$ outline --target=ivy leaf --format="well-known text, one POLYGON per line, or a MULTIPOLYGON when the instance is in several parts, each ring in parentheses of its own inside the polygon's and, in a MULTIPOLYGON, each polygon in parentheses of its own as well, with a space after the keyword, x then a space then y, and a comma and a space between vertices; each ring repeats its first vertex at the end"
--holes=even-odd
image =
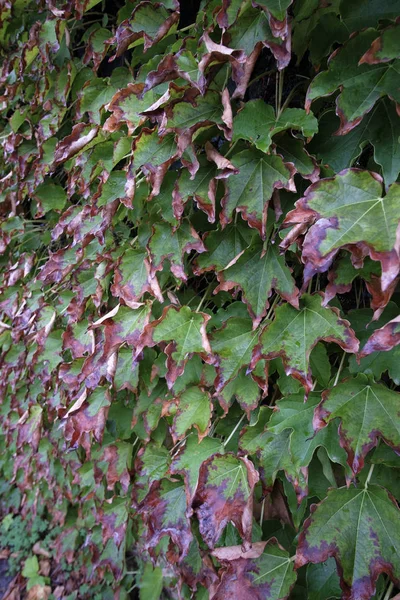
POLYGON ((230 453, 223 455, 216 455, 206 460, 202 465, 200 469, 198 486, 193 503, 199 522, 200 532, 204 540, 210 548, 214 547, 222 533, 225 526, 230 522, 236 526, 245 544, 248 548, 251 542, 253 493, 254 487, 258 480, 258 474, 251 462, 246 458, 239 458, 230 453))
POLYGON ((350 378, 321 395, 323 399, 316 409, 314 417, 314 427, 317 432, 330 423, 332 419, 340 418, 341 422, 339 433, 341 444, 347 452, 349 465, 355 475, 363 468, 365 456, 377 444, 380 437, 396 451, 400 452, 400 423, 398 426, 399 394, 383 385, 372 382, 365 376, 360 374, 355 378, 350 378))
POLYGON ((190 308, 186 306, 179 308, 172 305, 164 309, 161 317, 147 325, 144 331, 144 338, 142 342, 142 347, 148 346, 152 347, 162 342, 168 343, 164 350, 167 356, 167 373, 166 377, 169 388, 171 388, 176 380, 183 372, 187 361, 193 353, 211 353, 211 349, 206 332, 206 325, 211 316, 202 313, 192 312, 190 308))
POLYGON ((184 253, 189 253, 194 250, 200 253, 207 251, 201 240, 196 232, 187 220, 184 220, 179 227, 174 231, 168 223, 160 222, 155 224, 153 228, 153 232, 148 245, 151 261, 151 276, 154 277, 156 272, 162 270, 165 260, 169 260, 172 272, 177 279, 187 280, 183 262, 184 253))
POLYGON ((400 102, 400 94, 397 86, 399 65, 397 61, 387 64, 358 64, 361 58, 370 46, 376 37, 376 31, 369 29, 351 38, 339 51, 332 56, 327 70, 317 75, 313 80, 307 93, 306 106, 307 111, 312 101, 323 96, 332 95, 339 87, 341 91, 336 104, 336 112, 341 121, 339 132, 342 136, 359 124, 366 113, 373 108, 376 101, 383 95, 388 95, 396 102, 400 102))
POLYGON ((399 26, 398 25, 388 28, 383 31, 382 35, 373 41, 368 51, 364 54, 360 60, 360 64, 364 63, 375 64, 386 62, 400 57, 399 31, 399 26))
POLYGON ((205 95, 201 95, 198 91, 191 88, 184 96, 183 100, 168 106, 165 112, 167 120, 165 126, 165 131, 175 131, 178 135, 178 146, 182 152, 191 141, 194 133, 199 127, 215 124, 221 129, 229 132, 231 127, 225 121, 224 110, 220 94, 212 90, 208 91, 205 95))
POLYGON ((381 573, 386 573, 398 584, 400 580, 400 548, 399 543, 400 527, 399 510, 386 491, 379 486, 373 485, 363 489, 347 488, 334 489, 329 492, 327 498, 318 505, 313 507, 311 516, 307 519, 300 534, 294 567, 298 568, 309 562, 320 563, 333 556, 337 562, 345 597, 368 600, 374 595, 376 581, 381 573))
POLYGON ((132 151, 132 158, 131 171, 136 172, 139 168, 147 176, 152 187, 152 196, 158 196, 164 176, 170 166, 178 154, 178 151, 173 134, 168 134, 162 137, 156 129, 152 130, 143 127, 138 137, 134 141, 132 151))
POLYGON ((247 375, 245 369, 241 369, 236 377, 224 386, 222 390, 218 391, 216 394, 220 404, 226 414, 234 399, 235 399, 250 420, 250 412, 257 407, 260 399, 260 389, 256 382, 247 375))
POLYGON ((233 211, 240 213, 250 226, 258 230, 263 240, 266 236, 266 226, 268 205, 274 190, 282 188, 294 191, 294 184, 292 178, 294 174, 293 166, 284 164, 280 156, 264 154, 254 150, 245 150, 232 157, 231 162, 239 170, 239 174, 230 176, 225 182, 226 191, 222 203, 222 210, 220 214, 221 223, 225 226, 231 221, 233 211))
POLYGON ((329 270, 328 276, 329 282, 325 290, 324 305, 325 305, 338 294, 343 294, 350 291, 354 280, 358 276, 368 283, 371 279, 371 275, 380 276, 380 266, 376 262, 366 259, 362 268, 356 270, 351 261, 351 255, 346 252, 336 261, 332 269, 329 270))
POLYGON ((173 457, 170 469, 170 473, 175 474, 182 474, 184 478, 188 497, 188 504, 190 505, 196 492, 199 479, 199 473, 201 465, 208 459, 215 454, 223 455, 224 450, 220 440, 210 437, 206 437, 199 442, 196 434, 192 433, 188 435, 185 446, 180 448, 178 453, 173 457))
POLYGON ((286 374, 291 375, 300 381, 308 394, 312 387, 312 374, 309 365, 310 352, 318 342, 323 340, 337 343, 344 351, 353 353, 357 351, 359 343, 349 326, 349 322, 340 318, 338 309, 332 308, 323 308, 321 295, 303 295, 300 304, 300 311, 287 304, 280 306, 275 310, 275 320, 266 326, 260 337, 260 343, 253 354, 252 368, 259 358, 263 357, 269 360, 278 356, 282 357, 286 374))
POLYGON ((278 401, 275 409, 267 425, 267 430, 275 434, 279 434, 288 429, 291 429, 290 442, 290 449, 292 460, 298 471, 302 470, 304 475, 304 467, 308 467, 317 448, 323 446, 326 450, 331 461, 345 466, 346 457, 344 452, 339 445, 334 423, 329 428, 318 431, 315 436, 313 424, 314 410, 320 403, 320 393, 311 392, 306 402, 304 402, 304 394, 294 394, 278 401))
POLYGON ((257 542, 253 544, 251 550, 244 552, 241 546, 219 548, 213 551, 213 555, 217 557, 222 565, 221 580, 211 600, 223 600, 236 597, 245 600, 283 600, 288 597, 289 593, 297 578, 292 562, 287 552, 277 543, 277 539, 273 538, 267 542, 257 542))
POLYGON ((307 588, 309 600, 324 600, 336 598, 339 599, 342 597, 342 591, 340 587, 339 580, 334 559, 330 558, 326 562, 314 565, 312 564, 308 565, 307 570, 307 588))
POLYGON ((398 0, 391 1, 369 0, 367 11, 363 0, 355 0, 350 5, 343 0, 340 3, 340 15, 350 33, 368 27, 373 27, 377 25, 379 21, 392 20, 397 19, 400 8, 398 0))
POLYGON ((173 482, 165 478, 152 484, 150 491, 138 507, 138 514, 142 515, 143 521, 147 529, 145 547, 154 555, 153 550, 164 536, 169 536, 178 549, 179 553, 177 557, 175 551, 170 550, 170 560, 175 563, 178 557, 182 558, 187 554, 192 538, 189 521, 186 515, 187 507, 185 489, 184 485, 180 482, 173 482))
POLYGON ((319 121, 319 132, 313 139, 308 147, 309 151, 319 157, 337 172, 353 165, 354 162, 369 141, 374 147, 374 159, 382 168, 382 172, 386 185, 393 183, 397 178, 400 171, 400 152, 398 144, 400 133, 400 125, 395 105, 388 98, 382 98, 364 118, 360 124, 344 136, 333 135, 339 126, 339 121, 332 111, 325 113, 319 121))
POLYGON ((119 129, 124 122, 127 125, 129 134, 133 135, 136 129, 145 122, 147 117, 142 114, 145 110, 149 109, 159 96, 152 91, 143 94, 144 90, 144 83, 129 83, 126 87, 121 89, 116 92, 107 106, 107 110, 112 113, 105 123, 103 127, 105 131, 113 132, 119 129))
POLYGON ((217 392, 221 391, 239 372, 242 367, 250 364, 253 349, 257 343, 258 333, 252 330, 252 323, 250 319, 238 317, 232 317, 226 321, 220 329, 215 331, 210 337, 212 351, 216 357, 216 363, 217 377, 214 383, 217 392))
POLYGON ((278 434, 275 434, 267 430, 267 424, 272 410, 262 405, 260 409, 257 423, 252 426, 247 426, 241 433, 239 446, 241 450, 252 455, 254 454, 259 458, 260 464, 259 470, 264 487, 264 493, 271 492, 279 471, 284 470, 287 476, 295 485, 300 490, 299 483, 301 477, 303 485, 304 483, 302 473, 295 468, 290 451, 290 431, 284 431, 278 434))
POLYGON ((368 253, 372 259, 380 261, 382 265, 382 291, 386 290, 397 275, 400 263, 396 245, 396 238, 399 219, 397 208, 400 195, 400 187, 397 183, 391 185, 386 195, 382 198, 382 181, 378 175, 365 171, 349 169, 330 179, 323 179, 308 188, 303 198, 296 202, 296 208, 288 214, 284 222, 286 225, 316 221, 309 230, 305 238, 302 251, 303 262, 307 264, 305 278, 305 282, 312 273, 326 271, 340 247, 347 247, 356 254, 362 249, 364 255, 368 253))
POLYGON ((291 163, 299 174, 304 178, 308 179, 312 182, 318 181, 320 174, 320 169, 313 157, 312 158, 305 148, 303 140, 297 139, 294 135, 286 134, 282 134, 276 140, 276 152, 281 155, 285 163, 286 164, 291 163))
POLYGON ((239 221, 239 223, 229 225, 221 231, 217 230, 211 232, 205 236, 203 241, 206 249, 205 253, 195 258, 195 271, 197 275, 211 270, 220 271, 225 268, 241 254, 244 249, 248 247, 255 232, 250 229, 246 225, 239 221))
POLYGON ((176 218, 180 219, 185 205, 189 198, 193 198, 200 209, 207 214, 209 222, 215 222, 215 213, 217 182, 218 179, 227 177, 235 171, 233 165, 216 152, 213 147, 206 147, 207 157, 199 157, 199 167, 194 178, 190 174, 189 170, 182 170, 173 191, 173 207, 176 218), (211 162, 214 155, 223 158, 222 164, 217 165, 221 170, 218 172, 215 164, 211 162))
POLYGON ((398 316, 393 319, 383 326, 372 333, 359 355, 359 360, 376 352, 386 352, 391 350, 397 346, 400 342, 400 317, 398 316))
MULTIPOLYGON (((349 369, 352 374, 363 373, 373 376, 376 380, 381 379, 382 373, 388 371, 390 377, 398 385, 400 381, 399 359, 400 355, 400 347, 396 345, 393 348, 386 351, 368 354, 361 357, 351 356, 349 363, 349 369)), ((368 309, 361 309, 350 311, 349 318, 359 340, 364 350, 369 338, 373 336, 375 330, 383 329, 382 324, 385 322, 398 315, 398 307, 391 301, 386 308, 382 316, 378 321, 372 322, 373 312, 368 309)))
POLYGON ((209 394, 195 385, 185 390, 179 397, 173 400, 177 403, 177 411, 175 415, 171 432, 173 438, 174 444, 185 436, 187 430, 193 426, 198 430, 199 443, 208 434, 211 421, 211 404, 209 394))
POLYGON ((147 304, 138 304, 135 310, 118 304, 115 308, 93 324, 93 328, 104 327, 104 334, 105 338, 104 349, 104 356, 109 357, 124 343, 136 349, 138 346, 141 350, 140 340, 143 334, 143 330, 149 322, 150 318, 151 306, 147 304))
POLYGON ((253 321, 253 325, 255 329, 266 314, 269 307, 269 298, 274 290, 297 309, 299 292, 289 268, 286 264, 284 257, 278 253, 278 247, 270 242, 264 252, 262 241, 256 242, 244 251, 235 263, 217 274, 220 284, 214 293, 221 290, 228 291, 237 287, 242 291, 242 299, 247 304, 250 315, 253 321))
POLYGON ((165 36, 175 27, 179 20, 179 12, 177 11, 170 13, 161 3, 154 5, 151 3, 139 3, 133 10, 131 16, 120 23, 110 43, 116 45, 116 53, 115 57, 119 57, 128 49, 131 44, 143 40, 145 51, 161 40, 165 36))
POLYGON ((134 309, 144 293, 148 292, 162 302, 163 298, 156 277, 151 275, 151 268, 146 250, 128 248, 119 260, 114 271, 114 280, 111 289, 112 295, 123 300, 129 306, 134 309))
POLYGON ((169 452, 166 448, 151 442, 144 447, 140 449, 135 461, 135 480, 134 495, 136 499, 141 500, 146 496, 153 483, 161 479, 166 475, 171 459, 169 452))
POLYGON ((240 92, 245 91, 248 82, 255 63, 263 47, 268 47, 276 58, 279 69, 283 69, 290 61, 290 52, 288 39, 279 39, 279 32, 276 37, 271 29, 267 13, 265 11, 254 8, 249 5, 245 5, 236 20, 227 30, 224 35, 224 40, 229 41, 229 47, 232 48, 243 50, 248 58, 244 75, 244 83, 239 83, 240 92))
POLYGON ((292 4, 292 0, 257 0, 256 5, 267 9, 270 14, 278 21, 283 21, 286 17, 286 12, 290 5, 292 4))
POLYGON ((252 142, 257 148, 263 152, 268 152, 272 141, 272 136, 282 131, 290 129, 297 130, 301 130, 306 137, 312 137, 318 130, 318 122, 314 115, 309 113, 302 109, 290 108, 284 109, 281 114, 277 117, 272 106, 262 100, 259 99, 255 100, 251 100, 245 104, 243 108, 235 117, 233 123, 233 136, 232 141, 243 139, 252 142))

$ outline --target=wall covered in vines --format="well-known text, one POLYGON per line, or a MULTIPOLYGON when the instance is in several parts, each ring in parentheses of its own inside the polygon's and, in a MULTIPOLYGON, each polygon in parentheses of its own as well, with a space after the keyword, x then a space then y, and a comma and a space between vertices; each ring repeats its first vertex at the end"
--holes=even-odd
POLYGON ((0 0, 0 368, 0 557, 9 569, 5 599, 97 599, 294 600, 387 600, 400 591, 400 328, 398 282, 399 271, 400 159, 400 2, 396 0, 210 0, 197 1, 0 0))

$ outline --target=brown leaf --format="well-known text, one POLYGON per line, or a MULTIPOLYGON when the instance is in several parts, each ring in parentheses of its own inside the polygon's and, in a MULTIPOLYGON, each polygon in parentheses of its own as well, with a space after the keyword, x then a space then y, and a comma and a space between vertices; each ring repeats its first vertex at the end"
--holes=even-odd
POLYGON ((82 132, 88 127, 86 123, 79 123, 73 126, 71 134, 62 139, 57 145, 54 154, 54 159, 53 164, 56 166, 66 161, 74 156, 96 137, 99 128, 98 126, 90 128, 86 134, 82 136, 82 132))
POLYGON ((204 462, 200 468, 198 485, 193 504, 199 520, 199 528, 204 540, 210 548, 214 547, 228 522, 232 522, 237 528, 244 542, 244 546, 247 551, 250 547, 253 515, 253 489, 259 478, 258 474, 253 465, 247 458, 237 457, 232 454, 216 454, 204 462))
POLYGON ((374 331, 361 351, 358 355, 358 359, 360 360, 366 356, 375 352, 384 351, 388 351, 390 350, 400 343, 400 316, 392 320, 380 329, 374 331))
POLYGON ((145 29, 139 29, 135 21, 140 22, 140 13, 143 12, 145 16, 149 8, 156 12, 159 8, 164 8, 162 3, 156 2, 142 1, 133 10, 130 18, 121 22, 117 29, 114 37, 108 42, 116 45, 116 53, 113 59, 122 55, 132 43, 139 39, 143 38, 144 42, 144 51, 148 50, 152 45, 160 41, 179 20, 179 11, 173 12, 163 23, 154 36, 149 35, 145 29))

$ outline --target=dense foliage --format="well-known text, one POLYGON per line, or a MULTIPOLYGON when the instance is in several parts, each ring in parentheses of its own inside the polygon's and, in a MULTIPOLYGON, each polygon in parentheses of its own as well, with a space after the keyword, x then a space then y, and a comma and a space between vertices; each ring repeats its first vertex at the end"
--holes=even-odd
POLYGON ((138 592, 141 600, 174 599, 306 600, 390 598, 400 589, 400 323, 398 298, 400 187, 400 45, 400 0, 183 0, 113 2, 106 0, 2 0, 0 23, 1 69, 0 123, 1 371, 0 438, 0 559, 7 559, 12 578, 6 598, 121 599, 138 592))

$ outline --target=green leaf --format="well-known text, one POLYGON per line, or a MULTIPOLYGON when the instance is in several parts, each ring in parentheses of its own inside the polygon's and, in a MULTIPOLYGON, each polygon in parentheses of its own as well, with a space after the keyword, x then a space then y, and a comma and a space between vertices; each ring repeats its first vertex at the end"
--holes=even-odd
POLYGON ((280 156, 264 154, 254 150, 245 150, 232 157, 231 161, 235 167, 239 169, 239 174, 230 176, 225 182, 226 192, 222 201, 222 210, 220 214, 221 224, 226 225, 231 221, 233 211, 240 213, 250 226, 257 229, 264 240, 266 236, 266 228, 268 204, 275 189, 285 188, 293 191, 292 177, 294 173, 293 167, 285 165, 280 156))
POLYGON ((245 544, 249 544, 251 540, 253 491, 258 479, 258 474, 251 462, 246 458, 238 458, 231 454, 217 455, 206 460, 202 465, 200 469, 198 486, 193 503, 198 517, 200 532, 204 540, 210 548, 214 547, 228 522, 232 522, 237 528, 245 544))
POLYGON ((189 253, 194 250, 200 253, 205 251, 204 245, 196 232, 187 220, 184 220, 179 227, 174 231, 169 224, 162 222, 156 223, 153 228, 153 232, 148 245, 151 258, 151 274, 154 278, 156 272, 162 270, 165 260, 169 260, 171 267, 171 271, 177 279, 187 280, 183 260, 185 253, 189 253))
POLYGON ((256 382, 247 375, 244 368, 239 371, 237 376, 225 385, 223 389, 217 392, 217 396, 221 406, 226 414, 234 399, 236 399, 241 408, 246 412, 249 419, 250 417, 250 412, 257 407, 260 399, 260 389, 256 382))
POLYGON ((329 428, 321 430, 314 434, 313 424, 314 410, 320 403, 320 393, 311 392, 305 403, 303 394, 296 394, 282 399, 277 402, 276 407, 267 425, 268 431, 277 434, 289 428, 292 432, 290 439, 290 450, 292 454, 294 464, 300 467, 308 467, 316 449, 321 446, 325 448, 331 461, 345 466, 346 456, 339 444, 334 422, 329 428))
POLYGON ((316 221, 310 228, 304 241, 302 252, 303 262, 308 263, 309 272, 313 274, 313 269, 319 272, 327 270, 331 263, 332 259, 340 248, 351 245, 350 249, 356 252, 357 248, 366 247, 372 259, 381 261, 382 267, 382 289, 386 290, 395 278, 399 268, 399 258, 395 250, 397 229, 399 218, 397 209, 400 195, 400 185, 392 183, 386 195, 382 198, 382 182, 379 177, 367 171, 350 169, 330 179, 323 179, 308 188, 303 198, 296 202, 296 207, 286 218, 286 224, 316 221), (352 245, 357 246, 353 250, 352 245))
POLYGON ((341 443, 348 455, 348 463, 356 475, 363 467, 365 456, 378 442, 381 437, 397 451, 400 451, 400 424, 397 424, 398 416, 399 394, 383 385, 374 383, 363 375, 359 375, 355 378, 349 379, 322 394, 323 399, 315 411, 314 426, 317 431, 322 428, 333 419, 340 418, 341 424, 339 431, 341 443))
POLYGON ((276 59, 280 69, 284 68, 290 62, 290 52, 287 47, 285 41, 274 36, 270 26, 267 13, 262 10, 254 8, 247 3, 240 12, 239 16, 234 23, 228 30, 230 48, 239 49, 243 50, 248 58, 254 51, 257 57, 261 45, 270 48, 276 59))
POLYGON ((216 549, 213 553, 223 565, 221 581, 212 600, 225 600, 229 598, 262 598, 266 600, 281 600, 288 597, 289 593, 297 578, 293 565, 288 553, 273 538, 267 542, 257 542, 253 544, 252 550, 244 553, 241 545, 216 549))
POLYGON ((136 249, 128 247, 117 263, 114 270, 114 280, 110 290, 113 296, 123 299, 126 304, 134 308, 147 291, 162 302, 163 298, 156 277, 150 274, 151 268, 146 250, 136 249))
POLYGON ((223 109, 220 94, 213 91, 209 91, 203 96, 199 94, 195 98, 190 97, 186 100, 174 104, 170 112, 167 112, 168 118, 166 128, 186 134, 188 129, 195 127, 196 128, 208 124, 212 124, 223 125, 222 117, 223 109))
POLYGON ((333 135, 339 126, 339 121, 332 111, 326 112, 319 121, 319 132, 308 146, 309 151, 320 158, 337 172, 352 166, 369 141, 374 147, 374 159, 382 168, 382 172, 386 185, 393 183, 397 178, 400 171, 400 152, 398 142, 400 135, 400 127, 399 120, 394 104, 389 100, 385 98, 376 103, 371 111, 364 118, 360 124, 344 136, 333 135))
POLYGON ((342 595, 342 590, 341 590, 335 562, 333 558, 329 558, 327 561, 319 564, 310 564, 307 568, 307 582, 308 600, 327 600, 335 598, 339 599, 342 595))
POLYGON ((283 134, 276 139, 277 148, 276 146, 277 153, 281 155, 285 163, 292 163, 298 173, 302 175, 302 177, 314 182, 319 180, 320 170, 314 159, 309 154, 305 148, 304 143, 301 139, 297 139, 293 135, 287 134, 283 134))
POLYGON ((298 290, 289 268, 286 264, 285 259, 278 251, 276 244, 268 243, 266 252, 261 241, 257 241, 244 251, 235 263, 217 274, 220 284, 216 290, 228 291, 234 288, 239 288, 242 292, 242 299, 247 304, 250 315, 253 321, 253 326, 256 327, 267 313, 269 306, 269 298, 274 290, 297 309, 298 307, 298 290))
POLYGON ((279 21, 283 21, 286 17, 286 12, 289 7, 292 3, 292 0, 257 0, 256 5, 265 8, 273 15, 273 17, 279 21))
POLYGON ((219 271, 226 268, 243 250, 249 246, 254 233, 247 225, 240 222, 229 225, 221 231, 218 230, 212 231, 204 238, 204 244, 207 251, 196 258, 196 273, 201 273, 212 270, 219 271))
POLYGON ((22 571, 22 576, 26 578, 32 578, 37 577, 37 576, 39 572, 39 565, 38 560, 36 555, 27 558, 25 561, 24 567, 22 571))
POLYGON ((281 114, 277 117, 272 106, 266 103, 262 100, 251 100, 245 104, 243 108, 235 117, 233 123, 233 141, 241 139, 247 140, 253 143, 257 148, 263 152, 268 152, 272 141, 272 136, 282 131, 290 129, 297 130, 301 130, 306 137, 312 137, 318 130, 318 122, 312 113, 307 114, 305 110, 301 109, 289 108, 283 110, 281 114))
POLYGON ((242 367, 250 364, 253 350, 257 342, 258 336, 258 332, 252 331, 252 323, 250 319, 238 317, 232 317, 225 322, 221 329, 215 331, 210 337, 212 351, 216 356, 216 363, 217 377, 214 384, 217 391, 222 390, 239 372, 242 367))
POLYGON ((153 568, 152 564, 148 562, 145 566, 144 571, 140 579, 140 583, 139 596, 140 600, 158 600, 161 596, 163 584, 163 578, 162 569, 158 567, 153 568))
POLYGON ((286 373, 293 376, 301 382, 308 393, 312 387, 312 374, 309 365, 310 352, 320 340, 335 342, 347 352, 356 352, 359 344, 348 322, 340 318, 337 309, 322 308, 322 298, 318 295, 303 295, 300 304, 300 311, 287 304, 278 307, 275 312, 275 320, 266 326, 260 337, 260 347, 253 356, 252 367, 255 363, 257 358, 261 356, 270 359, 281 355, 286 373))
POLYGON ((210 425, 212 412, 210 398, 209 394, 195 385, 185 390, 179 397, 173 400, 177 403, 177 411, 175 415, 171 432, 173 437, 174 443, 183 438, 188 430, 193 426, 198 430, 199 443, 207 435, 210 425))
POLYGON ((67 195, 63 187, 50 181, 45 181, 36 188, 34 192, 34 196, 38 201, 42 210, 38 212, 46 213, 52 210, 62 210, 67 202, 67 195))
POLYGON ((211 353, 211 348, 206 333, 206 325, 210 317, 203 313, 192 312, 190 308, 186 306, 179 308, 172 305, 165 308, 161 317, 148 325, 145 330, 144 337, 143 346, 153 346, 162 342, 169 342, 165 348, 165 352, 167 356, 167 367, 168 371, 166 377, 168 385, 171 388, 178 376, 182 374, 187 361, 193 353, 211 353))
POLYGON ((319 504, 306 522, 300 535, 296 557, 295 566, 299 567, 309 562, 317 563, 324 562, 331 556, 336 558, 340 571, 342 588, 346 595, 356 597, 360 600, 368 600, 375 594, 375 585, 380 573, 386 573, 397 582, 400 577, 400 547, 399 543, 400 529, 399 510, 385 490, 377 486, 370 486, 366 489, 346 488, 335 489, 329 492, 327 498, 319 504))
POLYGON ((151 487, 152 483, 161 479, 165 476, 168 470, 171 459, 169 452, 165 447, 156 445, 155 443, 150 443, 139 450, 135 463, 135 469, 136 473, 134 495, 141 502, 151 487))
POLYGON ((224 450, 220 440, 210 437, 206 437, 199 442, 197 434, 191 433, 187 438, 185 446, 182 446, 177 454, 173 458, 170 468, 171 474, 182 474, 184 478, 187 491, 188 501, 192 500, 195 494, 197 488, 199 477, 199 471, 202 464, 208 459, 215 454, 223 454, 224 450))
POLYGON ((323 96, 331 95, 340 87, 341 91, 336 104, 336 112, 340 119, 341 125, 338 133, 343 135, 355 127, 381 96, 388 95, 396 102, 400 102, 400 93, 397 85, 400 67, 398 61, 388 64, 379 64, 371 65, 358 63, 376 37, 376 30, 369 29, 353 37, 330 60, 328 70, 317 75, 313 80, 307 93, 306 108, 309 108, 312 101, 323 96))
POLYGON ((396 20, 400 11, 400 5, 399 0, 369 0, 367 4, 362 0, 355 0, 351 3, 347 3, 346 0, 341 0, 340 5, 340 11, 341 17, 350 33, 367 27, 376 26, 380 20, 396 20))

